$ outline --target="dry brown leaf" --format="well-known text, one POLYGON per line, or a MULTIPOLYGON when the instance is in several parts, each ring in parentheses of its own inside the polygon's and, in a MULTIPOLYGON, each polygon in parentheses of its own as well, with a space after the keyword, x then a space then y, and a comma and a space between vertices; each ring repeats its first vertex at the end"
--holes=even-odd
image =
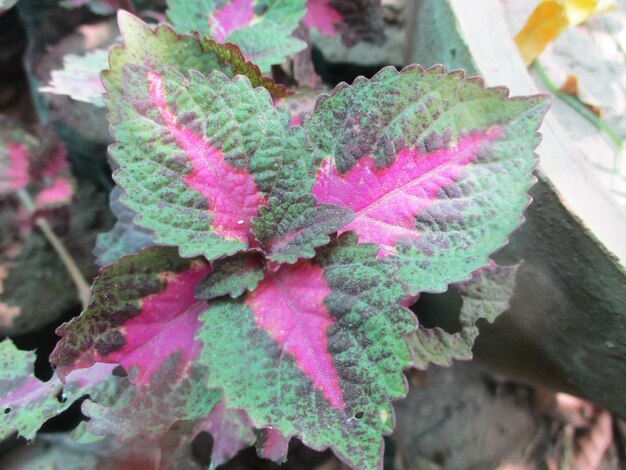
POLYGON ((575 97, 586 107, 595 115, 600 118, 602 114, 602 109, 597 105, 593 104, 583 101, 579 95, 579 90, 578 81, 577 77, 572 75, 568 75, 564 83, 560 88, 560 92, 561 91, 575 97))
POLYGON ((560 88, 560 91, 576 97, 578 96, 578 78, 572 75, 568 75, 564 83, 560 88))

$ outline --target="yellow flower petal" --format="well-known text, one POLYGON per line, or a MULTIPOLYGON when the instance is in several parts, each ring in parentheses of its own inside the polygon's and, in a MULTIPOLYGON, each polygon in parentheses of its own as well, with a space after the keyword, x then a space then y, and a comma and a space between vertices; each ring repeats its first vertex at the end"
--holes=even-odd
POLYGON ((554 41, 565 27, 580 24, 593 16, 601 14, 619 8, 615 0, 542 0, 533 12, 520 32, 516 35, 515 40, 526 65, 530 65, 550 42, 554 41))
POLYGON ((536 7, 522 29, 515 37, 515 41, 526 65, 530 65, 547 46, 551 42, 555 40, 563 29, 568 26, 568 22, 565 12, 565 7, 560 1, 545 0, 536 7))
POLYGON ((598 0, 565 0, 564 3, 566 16, 570 25, 577 25, 585 21, 593 15, 598 5, 598 0))

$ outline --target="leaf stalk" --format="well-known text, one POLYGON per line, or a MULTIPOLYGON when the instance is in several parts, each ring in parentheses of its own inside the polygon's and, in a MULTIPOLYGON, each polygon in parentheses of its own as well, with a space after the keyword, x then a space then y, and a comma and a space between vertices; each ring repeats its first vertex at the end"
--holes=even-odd
MULTIPOLYGON (((34 223, 42 232, 61 260, 76 287, 78 296, 84 310, 87 308, 90 296, 91 289, 75 261, 46 219, 42 217, 36 217, 34 223)), ((35 205, 30 195, 24 189, 17 191, 17 195, 24 208, 31 214, 35 214, 35 205)))

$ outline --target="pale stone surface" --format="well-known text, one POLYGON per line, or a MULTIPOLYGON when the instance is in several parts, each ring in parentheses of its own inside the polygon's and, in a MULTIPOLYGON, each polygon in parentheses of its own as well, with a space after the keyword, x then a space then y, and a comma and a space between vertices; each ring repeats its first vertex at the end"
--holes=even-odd
MULTIPOLYGON (((626 139, 626 49, 626 0, 621 0, 621 8, 589 20, 584 24, 566 29, 541 55, 539 60, 553 83, 559 88, 570 74, 578 79, 580 97, 584 102, 598 106, 602 112, 602 118, 616 131, 620 138, 626 139)), ((626 206, 626 157, 624 149, 618 149, 606 135, 601 135, 595 126, 561 100, 555 99, 552 109, 574 145, 586 159, 600 184, 612 194, 621 205, 626 206)), ((502 0, 512 35, 520 29, 536 4, 535 0, 502 0)), ((545 87, 537 75, 533 74, 538 87, 545 92, 545 87)))

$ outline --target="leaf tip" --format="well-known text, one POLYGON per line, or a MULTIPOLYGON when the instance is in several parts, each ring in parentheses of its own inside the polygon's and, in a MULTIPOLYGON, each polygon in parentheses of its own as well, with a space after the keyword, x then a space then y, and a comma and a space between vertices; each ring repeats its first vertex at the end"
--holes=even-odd
POLYGON ((125 41, 128 34, 135 30, 142 29, 151 29, 148 25, 138 17, 127 11, 120 9, 117 13, 117 21, 120 32, 125 41))

